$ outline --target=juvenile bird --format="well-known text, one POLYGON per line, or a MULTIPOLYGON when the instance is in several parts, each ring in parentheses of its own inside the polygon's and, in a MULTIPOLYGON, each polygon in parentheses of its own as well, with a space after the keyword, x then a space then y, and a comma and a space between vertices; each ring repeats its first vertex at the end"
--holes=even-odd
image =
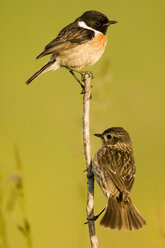
POLYGON ((121 127, 113 127, 106 130, 101 134, 96 134, 94 135, 102 139, 102 146, 97 152, 94 157, 92 165, 92 169, 96 180, 104 194, 108 198, 108 202, 105 211, 104 215, 101 220, 100 224, 104 226, 112 229, 116 229, 120 230, 122 229, 130 231, 133 229, 139 229, 146 225, 146 222, 136 208, 132 202, 130 198, 130 193, 132 189, 135 177, 135 163, 133 153, 132 143, 128 132, 121 127))
POLYGON ((26 84, 30 84, 34 79, 44 72, 51 70, 56 70, 61 67, 67 68, 72 75, 77 79, 76 74, 75 76, 74 71, 83 74, 80 70, 85 68, 94 64, 99 60, 103 53, 105 49, 107 43, 107 39, 105 35, 108 27, 112 24, 118 23, 115 21, 111 21, 103 14, 97 11, 91 10, 93 11, 87 11, 79 17, 72 23, 63 28, 59 33, 58 36, 47 45, 42 53, 37 56, 37 59, 47 55, 51 55, 49 61, 38 71, 31 77, 26 81, 26 84))

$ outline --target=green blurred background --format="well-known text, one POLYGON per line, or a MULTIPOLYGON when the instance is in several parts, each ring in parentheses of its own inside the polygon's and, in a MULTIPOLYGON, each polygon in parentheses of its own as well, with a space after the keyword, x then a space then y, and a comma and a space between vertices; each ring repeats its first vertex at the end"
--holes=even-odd
MULTIPOLYGON (((165 0, 152 1, 146 0, 89 1, 85 0, 81 2, 73 0, 67 1, 38 0, 32 1, 7 0, 0 3, 1 15, 1 37, 0 42, 1 46, 0 119, 0 162, 1 184, 1 200, 5 217, 8 246, 14 248, 26 247, 25 240, 16 227, 17 219, 19 223, 19 213, 15 210, 11 213, 5 212, 5 205, 10 194, 10 176, 14 173, 16 166, 14 148, 17 143, 23 166, 27 206, 29 219, 31 224, 34 247, 44 248, 49 247, 78 247, 83 248, 90 247, 88 235, 88 228, 83 224, 86 219, 86 187, 85 162, 83 154, 82 131, 82 96, 78 85, 67 71, 63 69, 57 71, 44 74, 28 87, 24 82, 47 61, 47 57, 36 62, 35 57, 42 51, 45 45, 51 41, 64 26, 73 21, 86 10, 94 9, 105 13, 110 19, 119 21, 107 31, 108 45, 102 58, 92 69, 95 76, 92 90, 93 98, 91 102, 91 142, 93 155, 101 144, 92 134, 96 132, 100 132, 112 126, 121 126, 128 130, 133 140, 137 171, 132 197, 133 201, 146 220, 148 225, 142 230, 129 233, 113 231, 103 228, 97 220, 96 227, 100 246, 105 248, 114 247, 128 248, 133 247, 165 247, 165 199, 164 194, 165 182, 164 177, 165 173, 164 144, 165 137, 164 126, 165 59, 164 47, 165 43, 165 34, 164 30, 165 22, 165 0)), ((99 213, 106 204, 106 200, 96 184, 95 205, 95 213, 99 213)))

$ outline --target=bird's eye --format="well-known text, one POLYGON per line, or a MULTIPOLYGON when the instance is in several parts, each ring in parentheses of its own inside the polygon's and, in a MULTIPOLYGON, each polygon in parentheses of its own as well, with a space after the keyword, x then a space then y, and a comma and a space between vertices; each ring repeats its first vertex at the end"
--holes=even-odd
POLYGON ((97 21, 96 24, 98 26, 102 25, 101 24, 101 22, 97 21))
POLYGON ((111 139, 113 137, 111 135, 107 135, 107 139, 111 139))

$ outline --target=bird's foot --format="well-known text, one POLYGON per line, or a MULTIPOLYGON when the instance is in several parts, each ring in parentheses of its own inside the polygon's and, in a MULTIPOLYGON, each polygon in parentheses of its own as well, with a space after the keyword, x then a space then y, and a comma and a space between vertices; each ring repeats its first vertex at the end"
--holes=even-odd
POLYGON ((92 79, 94 79, 94 76, 92 72, 90 71, 81 71, 79 72, 81 75, 81 81, 85 82, 83 81, 85 81, 87 76, 91 78, 92 79))
POLYGON ((88 224, 90 220, 91 221, 96 221, 103 212, 104 212, 105 208, 98 214, 99 215, 94 216, 91 218, 87 218, 87 222, 83 223, 85 224, 88 224))
POLYGON ((87 178, 90 179, 94 177, 94 175, 92 171, 91 173, 87 173, 87 178))
MULTIPOLYGON (((81 71, 74 69, 69 68, 65 66, 64 66, 65 68, 69 70, 69 71, 76 80, 81 87, 82 89, 81 94, 85 94, 86 93, 84 84, 82 82, 86 82, 84 81, 88 78, 86 77, 90 77, 92 80, 94 77, 94 76, 92 72, 88 71, 81 71), (75 72, 79 73, 81 76, 81 81, 79 79, 75 73, 75 72)), ((92 96, 92 94, 90 97, 91 100, 92 96)))

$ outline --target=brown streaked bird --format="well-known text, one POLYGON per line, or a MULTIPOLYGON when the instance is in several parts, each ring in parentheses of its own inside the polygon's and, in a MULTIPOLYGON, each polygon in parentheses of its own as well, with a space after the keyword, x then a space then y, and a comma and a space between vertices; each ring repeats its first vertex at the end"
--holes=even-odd
POLYGON ((103 146, 97 151, 93 160, 92 167, 93 172, 96 180, 104 194, 108 198, 108 202, 105 211, 104 215, 101 220, 100 224, 104 226, 112 229, 125 230, 130 231, 134 229, 139 229, 146 225, 146 222, 141 215, 132 202, 130 198, 130 193, 132 189, 135 177, 135 163, 133 153, 132 143, 129 134, 121 127, 113 127, 106 130, 101 134, 96 134, 94 135, 102 139, 103 146))
POLYGON ((83 74, 80 70, 85 68, 94 64, 99 60, 103 53, 105 49, 107 43, 107 39, 105 35, 108 27, 112 24, 118 23, 115 21, 111 21, 103 14, 97 11, 91 10, 93 11, 87 11, 79 17, 72 23, 68 25, 60 31, 57 37, 47 45, 42 53, 37 56, 37 59, 47 55, 51 55, 49 61, 38 71, 31 77, 25 82, 28 84, 40 75, 45 72, 52 70, 56 70, 61 67, 67 68, 71 74, 75 77, 74 71, 83 74))

